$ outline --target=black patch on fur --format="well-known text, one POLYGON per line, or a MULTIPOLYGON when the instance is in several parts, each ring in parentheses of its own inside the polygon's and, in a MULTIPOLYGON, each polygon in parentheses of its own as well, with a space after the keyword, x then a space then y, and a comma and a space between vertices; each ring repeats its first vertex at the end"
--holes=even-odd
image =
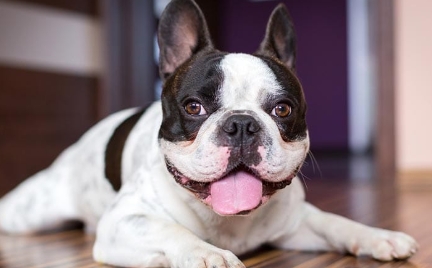
POLYGON ((163 119, 159 134, 159 137, 171 142, 186 141, 194 140, 201 126, 209 116, 220 108, 220 104, 217 100, 218 92, 223 81, 223 74, 219 67, 221 61, 226 54, 218 51, 202 52, 197 54, 191 59, 177 69, 175 73, 167 79, 163 88, 162 101, 163 119), (195 101, 201 103, 207 112, 207 115, 195 116, 187 114, 184 107, 189 101, 195 101))
POLYGON ((114 190, 117 191, 121 188, 122 183, 121 176, 122 167, 121 165, 124 146, 129 135, 131 131, 135 125, 141 117, 147 108, 147 107, 141 109, 137 112, 123 121, 115 130, 113 134, 108 142, 105 152, 105 176, 112 185, 114 190))
POLYGON ((292 110, 290 115, 284 118, 272 116, 273 119, 276 123, 280 131, 280 134, 284 141, 288 142, 301 140, 305 138, 307 129, 306 116, 307 107, 302 87, 299 81, 293 72, 285 65, 271 57, 255 55, 263 60, 273 72, 282 88, 283 93, 275 96, 267 96, 267 102, 262 106, 263 110, 270 114, 273 108, 279 103, 286 103, 290 105, 292 110))

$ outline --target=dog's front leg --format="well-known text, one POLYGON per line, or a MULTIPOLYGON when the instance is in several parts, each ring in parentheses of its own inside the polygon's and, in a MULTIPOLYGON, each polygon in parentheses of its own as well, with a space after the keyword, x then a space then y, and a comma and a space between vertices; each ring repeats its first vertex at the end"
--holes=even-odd
POLYGON ((120 192, 118 197, 99 222, 96 241, 93 252, 96 261, 124 267, 166 267, 189 268, 240 268, 244 266, 234 254, 229 251, 220 249, 202 240, 190 231, 179 224, 157 205, 148 200, 143 201, 142 197, 137 192, 129 191, 120 192))
POLYGON ((333 250, 341 252, 348 252, 357 256, 362 255, 367 255, 382 261, 387 261, 395 259, 406 259, 413 255, 416 251, 418 246, 415 240, 411 237, 403 233, 370 227, 331 213, 326 213, 307 203, 303 203, 304 211, 303 218, 300 220, 298 230, 294 233, 288 234, 277 240, 274 244, 279 247, 291 249, 313 250, 324 251, 333 250))

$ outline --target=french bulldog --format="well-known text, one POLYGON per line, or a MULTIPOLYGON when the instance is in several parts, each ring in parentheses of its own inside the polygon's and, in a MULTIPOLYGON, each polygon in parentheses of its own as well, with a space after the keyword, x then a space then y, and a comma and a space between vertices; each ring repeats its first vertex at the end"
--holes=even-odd
POLYGON ((93 252, 95 261, 126 267, 239 268, 244 266, 237 256, 266 244, 283 249, 297 249, 311 251, 337 251, 369 256, 382 261, 408 258, 416 252, 417 245, 414 239, 403 233, 369 227, 342 217, 322 211, 306 202, 303 187, 297 175, 309 151, 308 129, 305 119, 306 105, 302 87, 295 73, 295 35, 291 19, 285 6, 281 4, 275 8, 269 20, 264 38, 255 55, 222 52, 214 48, 202 12, 193 0, 172 0, 163 13, 159 23, 158 38, 160 50, 160 74, 163 84, 162 100, 145 109, 129 109, 114 114, 103 120, 87 132, 77 143, 66 149, 50 167, 31 177, 0 200, 0 228, 7 233, 31 233, 57 227, 67 220, 81 220, 89 231, 96 231, 96 239, 93 252))

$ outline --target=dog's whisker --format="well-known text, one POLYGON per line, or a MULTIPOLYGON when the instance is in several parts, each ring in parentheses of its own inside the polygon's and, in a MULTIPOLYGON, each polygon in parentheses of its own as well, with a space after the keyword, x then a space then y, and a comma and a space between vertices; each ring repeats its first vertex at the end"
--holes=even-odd
POLYGON ((312 180, 307 176, 301 171, 300 170, 298 174, 301 175, 298 177, 300 177, 302 182, 303 182, 305 189, 308 190, 308 185, 307 187, 306 179, 308 180, 312 180))
POLYGON ((316 169, 317 171, 318 169, 319 177, 322 178, 322 172, 318 163, 316 159, 316 158, 312 152, 313 151, 309 151, 308 154, 310 157, 311 161, 314 174, 316 173, 316 169))

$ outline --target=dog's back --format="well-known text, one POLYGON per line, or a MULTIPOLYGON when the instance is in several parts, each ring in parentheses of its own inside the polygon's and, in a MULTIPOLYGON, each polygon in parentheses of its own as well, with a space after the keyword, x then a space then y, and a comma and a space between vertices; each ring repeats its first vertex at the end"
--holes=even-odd
MULTIPOLYGON (((0 229, 12 233, 31 233, 61 227, 62 223, 69 220, 76 220, 83 221, 87 230, 95 230, 98 221, 108 205, 113 199, 116 194, 112 184, 106 177, 106 153, 108 142, 119 125, 132 115, 139 109, 133 108, 116 113, 104 119, 89 130, 76 142, 59 155, 52 165, 29 178, 0 200, 0 229)), ((139 151, 148 152, 146 148, 155 147, 148 144, 157 142, 158 121, 157 116, 161 105, 157 103, 148 109, 148 113, 142 116, 140 122, 148 127, 135 128, 136 134, 149 136, 147 140, 139 142, 144 148, 134 148, 126 144, 124 150, 135 151, 127 154, 131 157, 141 157, 139 151)), ((141 164, 139 160, 127 159, 122 169, 122 173, 130 174, 134 165, 141 164)), ((128 138, 130 144, 132 139, 138 139, 132 132, 128 138)))

